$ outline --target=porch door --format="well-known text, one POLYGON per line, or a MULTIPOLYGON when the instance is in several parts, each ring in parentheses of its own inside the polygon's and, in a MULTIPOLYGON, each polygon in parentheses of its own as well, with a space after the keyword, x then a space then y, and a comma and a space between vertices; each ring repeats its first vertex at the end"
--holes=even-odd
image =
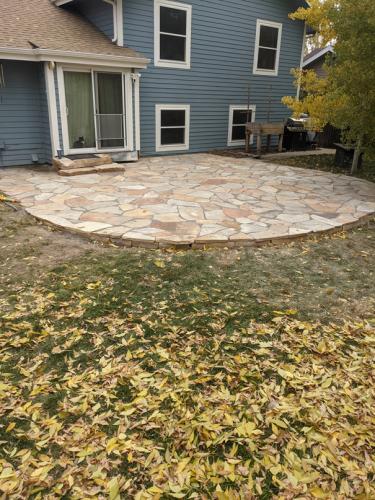
POLYGON ((114 149, 119 148, 123 149, 125 146, 125 121, 124 98, 124 92, 123 75, 118 73, 95 73, 96 91, 96 109, 97 131, 97 145, 98 149, 114 149))
POLYGON ((81 150, 95 151, 96 145, 96 140, 94 116, 93 102, 92 79, 91 72, 64 71, 64 76, 67 122, 68 127, 69 145, 70 151, 81 150))
POLYGON ((123 77, 122 73, 86 72, 64 71, 67 122, 69 141, 69 149, 71 153, 79 153, 121 149, 125 149, 125 103, 123 77))

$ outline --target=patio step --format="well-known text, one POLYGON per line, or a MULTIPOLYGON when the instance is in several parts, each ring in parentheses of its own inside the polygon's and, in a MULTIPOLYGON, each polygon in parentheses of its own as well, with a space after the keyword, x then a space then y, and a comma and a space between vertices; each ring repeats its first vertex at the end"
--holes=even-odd
POLYGON ((113 161, 110 155, 104 154, 100 154, 96 155, 91 155, 87 157, 83 156, 78 158, 73 159, 68 157, 56 158, 53 159, 53 165, 58 171, 63 170, 74 170, 84 168, 92 168, 104 165, 111 164, 113 161))
POLYGON ((108 164, 86 167, 72 168, 66 169, 62 169, 58 170, 58 174, 62 176, 75 176, 87 174, 101 173, 118 172, 125 172, 125 166, 117 163, 106 163, 108 164))

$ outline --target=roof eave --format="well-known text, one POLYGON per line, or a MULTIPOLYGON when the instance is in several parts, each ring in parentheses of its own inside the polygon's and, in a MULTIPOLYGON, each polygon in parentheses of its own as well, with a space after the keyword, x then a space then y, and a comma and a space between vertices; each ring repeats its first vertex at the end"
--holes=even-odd
POLYGON ((334 53, 334 47, 333 49, 332 45, 328 45, 328 46, 324 48, 319 52, 315 54, 311 57, 307 58, 303 63, 303 68, 304 68, 317 60, 318 60, 324 56, 329 53, 334 53))
POLYGON ((130 57, 118 56, 107 54, 99 54, 79 52, 75 52, 47 49, 29 49, 5 47, 0 47, 0 59, 32 61, 40 62, 51 61, 62 63, 71 63, 90 66, 97 65, 109 67, 130 68, 145 69, 151 60, 141 57, 130 57))
POLYGON ((70 3, 74 0, 51 0, 51 2, 57 6, 61 6, 68 3, 70 3))

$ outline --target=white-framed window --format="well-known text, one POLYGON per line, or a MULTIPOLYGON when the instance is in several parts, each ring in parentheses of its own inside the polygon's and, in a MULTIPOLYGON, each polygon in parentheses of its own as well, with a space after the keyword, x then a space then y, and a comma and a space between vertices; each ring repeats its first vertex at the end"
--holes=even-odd
POLYGON ((231 105, 229 109, 229 116, 228 139, 228 146, 240 146, 245 144, 246 134, 246 123, 255 121, 256 106, 238 105, 231 105))
POLYGON ((256 37, 256 42, 254 60, 254 66, 253 70, 254 74, 259 75, 277 76, 278 74, 280 55, 282 31, 282 24, 269 21, 259 20, 257 20, 256 37))
POLYGON ((159 105, 156 105, 156 152, 179 151, 189 150, 190 122, 190 105, 166 104, 159 105))
POLYGON ((169 0, 154 0, 154 66, 170 68, 190 69, 191 57, 191 39, 192 9, 191 5, 169 0))

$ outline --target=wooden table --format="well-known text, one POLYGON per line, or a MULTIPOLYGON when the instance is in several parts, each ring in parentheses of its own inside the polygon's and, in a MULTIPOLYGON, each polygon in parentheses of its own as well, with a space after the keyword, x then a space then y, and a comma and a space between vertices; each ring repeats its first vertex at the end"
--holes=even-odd
POLYGON ((257 156, 261 158, 262 148, 262 136, 267 136, 267 151, 269 151, 271 142, 271 136, 276 134, 279 138, 278 143, 278 151, 282 152, 284 132, 284 123, 259 123, 253 122, 246 124, 246 153, 250 153, 250 139, 252 135, 256 136, 257 140, 257 156))

